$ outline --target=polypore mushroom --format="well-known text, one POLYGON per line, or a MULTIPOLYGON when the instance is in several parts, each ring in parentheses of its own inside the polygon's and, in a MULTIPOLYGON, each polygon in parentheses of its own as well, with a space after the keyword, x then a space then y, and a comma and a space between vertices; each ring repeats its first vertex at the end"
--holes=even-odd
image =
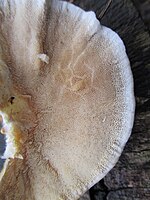
POLYGON ((88 189, 97 182, 104 177, 117 161, 130 135, 133 123, 134 113, 134 106, 133 83, 129 61, 122 41, 116 33, 100 24, 93 12, 86 12, 79 8, 69 3, 59 1, 37 0, 0 0, 0 7, 0 113, 3 126, 3 132, 6 136, 7 145, 3 156, 6 160, 3 169, 0 174, 0 199, 19 200, 69 200, 73 200, 78 198, 88 189))

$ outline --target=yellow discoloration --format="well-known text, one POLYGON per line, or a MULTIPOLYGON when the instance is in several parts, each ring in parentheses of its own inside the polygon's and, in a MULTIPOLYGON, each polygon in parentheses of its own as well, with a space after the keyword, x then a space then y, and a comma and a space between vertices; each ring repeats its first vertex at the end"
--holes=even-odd
MULTIPOLYGON (((24 99, 23 97, 25 96, 15 95, 13 102, 7 101, 1 110, 4 113, 8 116, 8 123, 11 123, 12 125, 12 133, 14 136, 14 144, 16 147, 19 154, 19 150, 22 144, 24 135, 21 130, 22 129, 21 127, 26 125, 21 123, 23 123, 23 122, 27 123, 28 121, 28 113, 30 110, 27 100, 29 100, 29 98, 26 98, 26 94, 24 99)), ((7 131, 2 126, 1 132, 2 134, 6 134, 7 136, 7 131)))
POLYGON ((72 86, 72 90, 74 91, 77 91, 85 89, 85 87, 86 85, 84 80, 81 80, 77 82, 72 86))
POLYGON ((1 91, 2 91, 0 95, 0 111, 2 114, 1 116, 0 114, 1 131, 0 129, 1 134, 5 134, 6 138, 7 144, 9 148, 8 152, 11 151, 11 147, 9 147, 9 145, 16 150, 13 150, 11 155, 15 157, 20 157, 19 154, 21 153, 22 145, 23 141, 26 140, 26 135, 24 131, 25 130, 29 128, 30 128, 32 119, 31 119, 30 115, 32 112, 30 108, 31 96, 29 95, 23 95, 14 88, 14 84, 11 78, 8 67, 7 66, 1 59, 0 61, 0 83, 1 91), (5 90, 1 90, 4 86, 5 90))
POLYGON ((21 145, 23 141, 22 140, 22 134, 20 129, 18 129, 20 128, 15 125, 13 128, 13 131, 15 139, 15 145, 19 150, 19 148, 21 145))
POLYGON ((4 128, 1 128, 0 133, 4 135, 6 134, 6 132, 4 128))
POLYGON ((20 115, 23 115, 22 111, 28 109, 29 105, 28 107, 28 104, 25 99, 20 96, 16 95, 14 95, 15 97, 13 101, 13 103, 11 103, 8 99, 8 101, 5 105, 5 106, 2 110, 2 112, 6 113, 9 117, 10 115, 10 120, 13 121, 19 120, 20 115))

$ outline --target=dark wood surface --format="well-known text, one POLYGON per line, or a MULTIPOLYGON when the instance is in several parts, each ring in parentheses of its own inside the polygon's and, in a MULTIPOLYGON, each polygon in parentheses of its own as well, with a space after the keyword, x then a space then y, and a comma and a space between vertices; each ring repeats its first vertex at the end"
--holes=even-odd
MULTIPOLYGON (((123 40, 129 57, 134 78, 136 102, 136 110, 135 121, 132 134, 124 150, 124 151, 117 164, 109 173, 106 177, 93 187, 90 191, 90 196, 91 200, 149 200, 150 198, 150 127, 150 0, 114 0, 109 9, 101 21, 101 24, 108 26, 118 33, 123 40)), ((93 10, 98 17, 100 13, 107 1, 107 0, 75 0, 72 2, 85 10, 93 10)))

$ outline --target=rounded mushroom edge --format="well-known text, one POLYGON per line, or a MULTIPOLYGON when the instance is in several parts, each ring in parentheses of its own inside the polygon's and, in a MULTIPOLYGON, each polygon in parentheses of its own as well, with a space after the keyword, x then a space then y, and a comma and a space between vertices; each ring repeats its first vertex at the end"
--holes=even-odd
MULTIPOLYGON (((134 121, 135 105, 134 88, 133 77, 129 60, 126 51, 125 46, 119 35, 112 30, 102 25, 96 17, 95 13, 91 11, 87 12, 76 6, 70 3, 61 1, 50 1, 26 0, 20 4, 17 0, 9 1, 8 5, 2 0, 0 4, 0 51, 0 115, 6 123, 9 132, 6 136, 6 148, 3 156, 6 160, 0 175, 0 184, 3 188, 0 192, 0 197, 4 197, 4 193, 9 180, 8 193, 11 187, 15 189, 15 183, 18 193, 15 200, 20 200, 23 191, 26 199, 34 199, 39 200, 42 196, 46 200, 50 199, 57 200, 76 200, 95 184, 103 178, 116 164, 131 134, 134 121), (13 96, 15 99, 13 105, 8 99, 13 96), (14 179, 10 169, 12 164, 15 178, 14 179), (43 190, 40 190, 39 180, 41 182, 43 190), (29 175, 33 176, 33 180, 29 179, 29 175), (29 186, 25 183, 29 181, 29 186), (7 180, 5 181, 5 172, 7 180), (3 118, 11 118, 6 120, 3 118), (20 184, 15 182, 20 181, 20 184)), ((14 194, 10 192, 9 198, 14 194)))

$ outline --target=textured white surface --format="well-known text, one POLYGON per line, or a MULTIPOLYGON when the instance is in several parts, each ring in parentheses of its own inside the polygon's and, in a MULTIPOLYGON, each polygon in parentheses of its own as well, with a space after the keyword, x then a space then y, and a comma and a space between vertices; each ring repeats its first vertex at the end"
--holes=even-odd
MULTIPOLYGON (((132 75, 128 58, 126 54, 124 45, 118 35, 108 28, 100 25, 93 12, 86 12, 70 4, 63 2, 53 1, 50 6, 42 1, 40 5, 38 1, 25 1, 21 3, 18 1, 9 1, 10 5, 4 7, 0 4, 3 11, 0 31, 7 39, 7 49, 9 46, 9 55, 12 63, 8 65, 15 86, 21 94, 31 95, 32 112, 37 116, 33 130, 29 129, 27 134, 23 133, 24 137, 26 136, 24 154, 26 166, 23 163, 19 173, 19 179, 11 180, 9 187, 15 185, 14 189, 18 192, 15 197, 15 200, 19 199, 23 193, 27 200, 31 199, 57 200, 76 199, 97 182, 104 177, 117 161, 130 135, 133 123, 134 113, 134 100, 132 75), (45 63, 38 58, 38 55, 48 55, 49 63, 45 63), (30 181, 27 186, 26 182, 30 176, 30 181), (26 192, 30 189, 30 193, 26 192)), ((5 184, 10 178, 4 176, 2 187, 0 194, 2 196, 5 184)), ((27 118, 24 118, 21 127, 25 126, 27 118)), ((8 194, 8 198, 12 198, 11 190, 8 194)), ((4 47, 3 39, 0 46, 4 47)), ((11 62, 5 59, 6 64, 11 62)), ((26 113, 27 109, 20 111, 26 113)), ((32 113, 28 117, 32 118, 32 113)), ((7 174, 12 173, 9 170, 7 174)))
POLYGON ((49 57, 45 54, 38 54, 38 58, 42 60, 40 61, 46 62, 44 63, 49 64, 49 57))

